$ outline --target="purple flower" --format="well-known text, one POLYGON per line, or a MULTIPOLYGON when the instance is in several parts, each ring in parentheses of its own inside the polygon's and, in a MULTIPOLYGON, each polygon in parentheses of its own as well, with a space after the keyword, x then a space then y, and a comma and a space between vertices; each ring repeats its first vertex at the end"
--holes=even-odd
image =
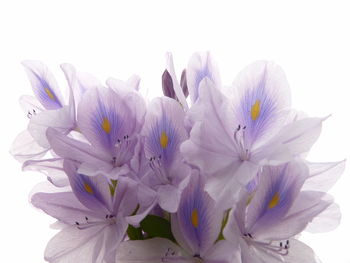
POLYGON ((110 181, 102 175, 91 177, 84 175, 78 173, 76 164, 67 160, 63 166, 70 182, 72 192, 40 193, 33 194, 31 201, 33 205, 41 209, 66 225, 48 244, 45 253, 45 259, 50 262, 114 262, 115 254, 117 248, 120 242, 124 239, 127 227, 126 217, 132 214, 135 210, 138 202, 132 193, 135 185, 130 181, 123 179, 116 181, 110 181))
POLYGON ((308 167, 303 163, 298 161, 294 161, 283 165, 273 167, 269 166, 263 167, 259 179, 259 184, 254 192, 251 193, 243 192, 236 208, 231 215, 229 222, 224 231, 225 238, 234 244, 239 243, 241 251, 242 262, 316 262, 312 250, 302 243, 294 238, 301 232, 302 232, 313 219, 331 205, 332 201, 324 192, 314 191, 302 191, 303 186, 309 175, 308 167))
POLYGON ((216 200, 232 198, 231 191, 236 192, 248 183, 256 173, 261 165, 269 164, 276 165, 291 160, 294 156, 308 151, 318 137, 321 130, 322 118, 306 118, 291 122, 289 115, 290 110, 288 85, 282 70, 274 64, 268 62, 260 61, 249 66, 240 73, 234 85, 235 89, 230 91, 232 99, 223 94, 212 80, 206 77, 200 82, 198 99, 188 112, 188 117, 193 125, 189 139, 182 144, 181 150, 187 162, 199 168, 201 172, 209 175, 206 189, 216 200))

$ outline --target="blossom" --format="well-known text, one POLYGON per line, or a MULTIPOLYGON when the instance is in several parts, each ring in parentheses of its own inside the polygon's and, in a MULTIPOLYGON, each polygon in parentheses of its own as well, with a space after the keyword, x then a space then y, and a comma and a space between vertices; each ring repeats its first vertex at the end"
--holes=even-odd
MULTIPOLYGON (((75 126, 74 105, 74 100, 71 91, 68 105, 65 105, 56 81, 53 75, 45 65, 38 61, 24 61, 23 63, 32 87, 35 97, 26 95, 22 96, 20 100, 21 105, 26 115, 30 120, 28 125, 28 129, 19 134, 16 138, 12 146, 11 152, 15 158, 22 162, 31 159, 39 159, 46 154, 50 147, 45 135, 47 127, 53 127, 64 133, 68 133, 75 126)), ((67 75, 69 70, 63 64, 62 69, 67 75)))
POLYGON ((317 191, 301 190, 309 175, 308 167, 300 161, 293 161, 276 167, 268 166, 264 166, 259 176, 259 184, 254 192, 242 192, 240 200, 230 218, 227 226, 224 231, 224 236, 234 244, 238 242, 240 246, 242 262, 290 262, 291 258, 295 262, 315 262, 313 251, 294 237, 302 232, 313 219, 332 204, 332 200, 326 193, 317 191))
POLYGON ((114 262, 115 252, 119 244, 124 238, 128 225, 126 221, 126 217, 132 214, 137 205, 137 200, 131 193, 133 189, 132 181, 120 180, 111 183, 107 178, 102 175, 91 177, 77 173, 77 167, 75 163, 66 160, 64 167, 70 182, 72 192, 40 193, 35 193, 30 200, 33 204, 66 225, 48 244, 45 253, 45 259, 51 262, 114 262))
POLYGON ((197 100, 188 112, 188 117, 193 125, 189 139, 181 146, 181 150, 187 162, 197 167, 203 172, 210 175, 205 189, 216 199, 227 199, 231 192, 238 192, 239 188, 247 184, 258 170, 260 166, 268 164, 275 165, 289 161, 295 156, 308 151, 320 134, 323 118, 306 118, 291 122, 289 115, 290 110, 289 89, 285 76, 280 67, 272 63, 264 61, 259 61, 249 66, 239 74, 234 84, 235 90, 230 90, 231 94, 224 94, 214 81, 206 77, 199 84, 199 96, 197 100))
POLYGON ((79 140, 65 135, 54 129, 48 129, 47 134, 48 139, 55 153, 61 157, 75 160, 80 162, 79 171, 87 175, 94 175, 102 172, 114 179, 129 172, 129 163, 134 154, 134 150, 138 140, 138 133, 142 127, 145 110, 144 102, 135 90, 119 90, 110 88, 92 88, 86 91, 78 107, 77 122, 77 128, 84 138, 79 140))

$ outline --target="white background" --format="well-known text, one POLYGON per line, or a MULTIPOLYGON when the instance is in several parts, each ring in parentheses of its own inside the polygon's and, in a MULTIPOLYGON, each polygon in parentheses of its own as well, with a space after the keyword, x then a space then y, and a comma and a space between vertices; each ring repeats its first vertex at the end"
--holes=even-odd
MULTIPOLYGON (((334 161, 349 158, 350 116, 350 8, 345 1, 253 1, 133 1, 51 1, 47 0, 23 1, 0 1, 0 94, 1 144, 0 157, 1 170, 0 193, 0 262, 44 262, 43 253, 46 243, 55 232, 48 227, 54 220, 32 208, 28 202, 28 194, 35 184, 45 179, 40 173, 21 173, 20 165, 9 156, 8 150, 15 135, 26 127, 27 121, 17 102, 20 94, 31 94, 30 85, 20 64, 23 59, 38 59, 46 62, 56 76, 63 89, 67 87, 58 65, 63 62, 72 62, 79 70, 93 73, 102 80, 109 76, 125 79, 135 72, 142 76, 142 88, 150 89, 150 94, 160 94, 160 78, 165 66, 164 54, 167 50, 173 53, 178 74, 186 66, 188 58, 194 51, 211 50, 219 65, 223 82, 229 85, 239 70, 252 61, 259 59, 273 60, 282 66, 286 73, 291 87, 294 107, 313 116, 323 116, 333 114, 325 123, 322 135, 309 156, 311 161, 334 161)), ((312 246, 324 263, 341 263, 350 262, 349 246, 350 230, 350 182, 348 169, 331 192, 342 208, 343 219, 339 228, 331 233, 302 236, 303 240, 312 246)))

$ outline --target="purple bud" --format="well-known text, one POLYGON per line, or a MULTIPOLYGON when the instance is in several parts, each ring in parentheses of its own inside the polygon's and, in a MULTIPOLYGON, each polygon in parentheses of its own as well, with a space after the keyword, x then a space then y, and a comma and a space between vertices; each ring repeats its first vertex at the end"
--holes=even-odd
POLYGON ((175 93, 172 79, 170 74, 166 69, 162 75, 162 84, 163 94, 168 97, 175 99, 177 98, 175 93))

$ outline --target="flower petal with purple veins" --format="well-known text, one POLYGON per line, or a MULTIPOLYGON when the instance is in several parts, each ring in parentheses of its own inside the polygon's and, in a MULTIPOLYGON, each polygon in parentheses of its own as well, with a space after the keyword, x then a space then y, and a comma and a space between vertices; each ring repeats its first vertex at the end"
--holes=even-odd
POLYGON ((236 98, 233 98, 234 104, 234 113, 239 125, 245 129, 245 140, 247 148, 251 148, 253 144, 258 145, 264 140, 271 138, 280 128, 284 123, 289 112, 290 104, 290 95, 289 86, 283 71, 280 67, 270 62, 264 61, 259 61, 250 65, 239 73, 233 85, 237 90, 233 92, 236 98))
POLYGON ((221 85, 220 75, 215 63, 212 58, 209 52, 204 52, 200 53, 194 53, 190 59, 186 72, 186 77, 189 93, 192 103, 195 103, 198 98, 199 94, 199 90, 201 81, 205 78, 209 78, 213 82, 215 87, 220 89, 221 85))
POLYGON ((186 242, 184 244, 179 244, 184 247, 188 247, 193 255, 197 254, 203 256, 214 243, 218 237, 223 217, 223 211, 204 190, 204 186, 201 180, 197 175, 193 175, 189 184, 182 194, 180 204, 177 213, 172 215, 172 221, 174 220, 177 222, 171 226, 179 228, 173 230, 175 237, 178 241, 186 242))
POLYGON ((51 110, 58 109, 62 107, 62 102, 61 95, 58 89, 56 81, 52 74, 44 64, 38 61, 23 61, 22 63, 26 70, 27 74, 32 86, 33 91, 36 97, 40 102, 46 109, 51 110))

